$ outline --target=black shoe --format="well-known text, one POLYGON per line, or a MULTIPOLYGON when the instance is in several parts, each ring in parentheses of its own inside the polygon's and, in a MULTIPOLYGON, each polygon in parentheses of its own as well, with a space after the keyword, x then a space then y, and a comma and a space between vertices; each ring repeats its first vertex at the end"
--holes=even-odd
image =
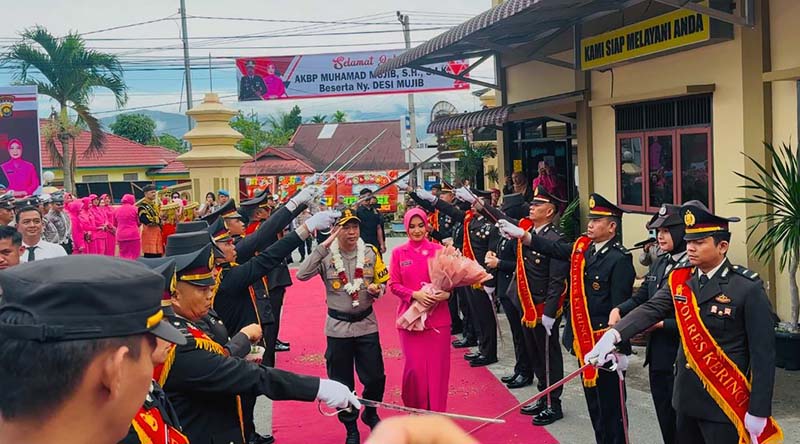
POLYGON ((361 420, 372 430, 381 420, 377 413, 375 408, 371 408, 367 407, 362 413, 361 416, 361 420))
POLYGON ((515 389, 525 387, 533 384, 533 378, 528 376, 519 375, 519 376, 505 385, 510 389, 515 389))
POLYGON ((282 344, 288 347, 290 347, 290 343, 288 342, 283 341, 279 339, 276 339, 276 343, 278 344, 282 344))
POLYGON ((459 340, 453 341, 452 345, 456 348, 464 348, 473 347, 478 345, 476 340, 472 339, 465 339, 467 338, 459 340))
POLYGON ((275 347, 275 351, 278 352, 283 352, 290 351, 290 347, 286 344, 278 343, 276 343, 275 347))
POLYGON ((524 415, 536 416, 547 408, 546 400, 541 398, 534 403, 526 406, 525 406, 520 409, 520 413, 524 415))
POLYGON ((481 356, 480 355, 478 352, 469 352, 471 353, 467 353, 464 355, 464 359, 468 361, 471 361, 481 356))
POLYGON ((497 357, 491 358, 487 357, 483 355, 477 356, 477 358, 470 360, 470 367, 480 367, 489 365, 498 362, 497 357))
POLYGON ((521 375, 518 373, 514 373, 514 374, 506 376, 504 376, 500 378, 502 383, 507 384, 516 379, 516 378, 521 375))
POLYGON ((344 423, 347 431, 346 437, 345 444, 360 444, 360 434, 357 427, 357 423, 354 421, 344 423))
POLYGON ((538 426, 543 426, 551 424, 563 418, 563 413, 560 407, 551 406, 544 409, 540 413, 533 417, 532 424, 538 426))
POLYGON ((261 435, 254 433, 250 438, 247 444, 272 444, 275 442, 275 438, 271 435, 261 435))

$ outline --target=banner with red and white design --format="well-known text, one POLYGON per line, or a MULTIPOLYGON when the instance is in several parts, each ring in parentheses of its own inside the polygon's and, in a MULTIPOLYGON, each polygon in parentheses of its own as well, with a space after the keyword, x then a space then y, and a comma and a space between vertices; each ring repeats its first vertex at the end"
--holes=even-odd
MULTIPOLYGON (((378 51, 286 56, 241 58, 236 60, 239 101, 272 100, 347 96, 402 93, 401 94, 470 89, 466 82, 411 68, 401 68, 380 76, 375 76, 374 71, 379 65, 401 54, 404 50, 384 50, 378 51)), ((467 60, 457 60, 425 66, 431 69, 449 74, 458 75, 469 67, 467 60)))

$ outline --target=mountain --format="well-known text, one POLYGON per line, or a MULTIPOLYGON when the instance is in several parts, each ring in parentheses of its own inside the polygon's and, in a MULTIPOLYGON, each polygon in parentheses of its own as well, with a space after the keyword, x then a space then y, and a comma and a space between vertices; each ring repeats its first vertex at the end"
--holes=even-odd
MULTIPOLYGON (((188 131, 187 115, 182 114, 158 111, 150 110, 131 111, 123 114, 142 114, 151 117, 156 123, 156 133, 160 135, 166 133, 174 136, 180 138, 188 131)), ((108 131, 111 125, 116 119, 116 115, 102 118, 101 122, 108 131)))

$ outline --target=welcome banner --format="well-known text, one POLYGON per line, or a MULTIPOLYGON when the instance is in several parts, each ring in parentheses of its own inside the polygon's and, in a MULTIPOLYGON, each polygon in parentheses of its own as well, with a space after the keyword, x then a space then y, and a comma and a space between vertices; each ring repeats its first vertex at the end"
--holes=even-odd
MULTIPOLYGON (((379 65, 401 54, 404 50, 383 50, 358 52, 286 56, 242 58, 236 60, 237 69, 239 101, 275 100, 384 94, 401 94, 469 89, 466 82, 411 68, 401 68, 380 76, 375 76, 374 71, 379 65)), ((469 65, 465 59, 425 66, 435 71, 456 75, 466 70, 469 65)))

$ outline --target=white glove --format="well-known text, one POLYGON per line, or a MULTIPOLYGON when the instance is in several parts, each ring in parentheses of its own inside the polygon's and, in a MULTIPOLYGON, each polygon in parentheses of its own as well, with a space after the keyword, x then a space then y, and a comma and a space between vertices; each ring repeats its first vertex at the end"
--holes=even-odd
POLYGON ((507 239, 518 239, 523 237, 526 231, 519 227, 504 219, 498 220, 497 226, 500 230, 500 234, 507 239))
POLYGON ((551 332, 553 327, 555 323, 555 318, 552 318, 542 314, 542 318, 541 322, 546 331, 547 335, 547 336, 551 336, 551 332))
POLYGON ((457 199, 471 204, 475 204, 476 198, 467 188, 462 187, 455 190, 455 194, 457 199))
POLYGON ((611 371, 617 371, 621 379, 625 379, 622 373, 628 368, 629 362, 628 356, 623 354, 614 352, 615 353, 611 353, 609 361, 612 362, 611 371))
POLYGON ((408 183, 405 179, 401 179, 395 183, 395 185, 398 189, 400 191, 407 191, 409 187, 408 183))
POLYGON ((615 344, 619 342, 621 338, 616 330, 612 329, 609 329, 596 344, 591 351, 584 356, 584 363, 591 363, 596 367, 600 367, 611 360, 611 357, 615 349, 615 344))
POLYGON ((305 221, 305 226, 310 232, 326 230, 332 226, 341 215, 341 211, 330 210, 332 211, 322 211, 314 214, 305 221))
POLYGON ((314 173, 314 174, 305 178, 304 183, 306 186, 316 184, 318 181, 321 175, 318 173, 314 173))
POLYGON ((767 422, 767 418, 754 416, 749 413, 746 413, 744 421, 746 430, 750 433, 751 440, 753 444, 758 444, 758 437, 763 431, 766 426, 767 422))
POLYGON ((436 200, 436 196, 435 196, 431 193, 429 191, 422 189, 420 189, 416 191, 417 196, 422 199, 431 203, 434 203, 436 200))
POLYGON ((484 286, 483 288, 490 298, 490 300, 493 296, 497 288, 493 287, 484 286))
POLYGON ((347 386, 339 382, 327 379, 320 379, 318 392, 316 398, 321 401, 325 402, 329 407, 337 409, 346 409, 351 405, 357 409, 361 409, 361 404, 355 395, 351 392, 347 386))

